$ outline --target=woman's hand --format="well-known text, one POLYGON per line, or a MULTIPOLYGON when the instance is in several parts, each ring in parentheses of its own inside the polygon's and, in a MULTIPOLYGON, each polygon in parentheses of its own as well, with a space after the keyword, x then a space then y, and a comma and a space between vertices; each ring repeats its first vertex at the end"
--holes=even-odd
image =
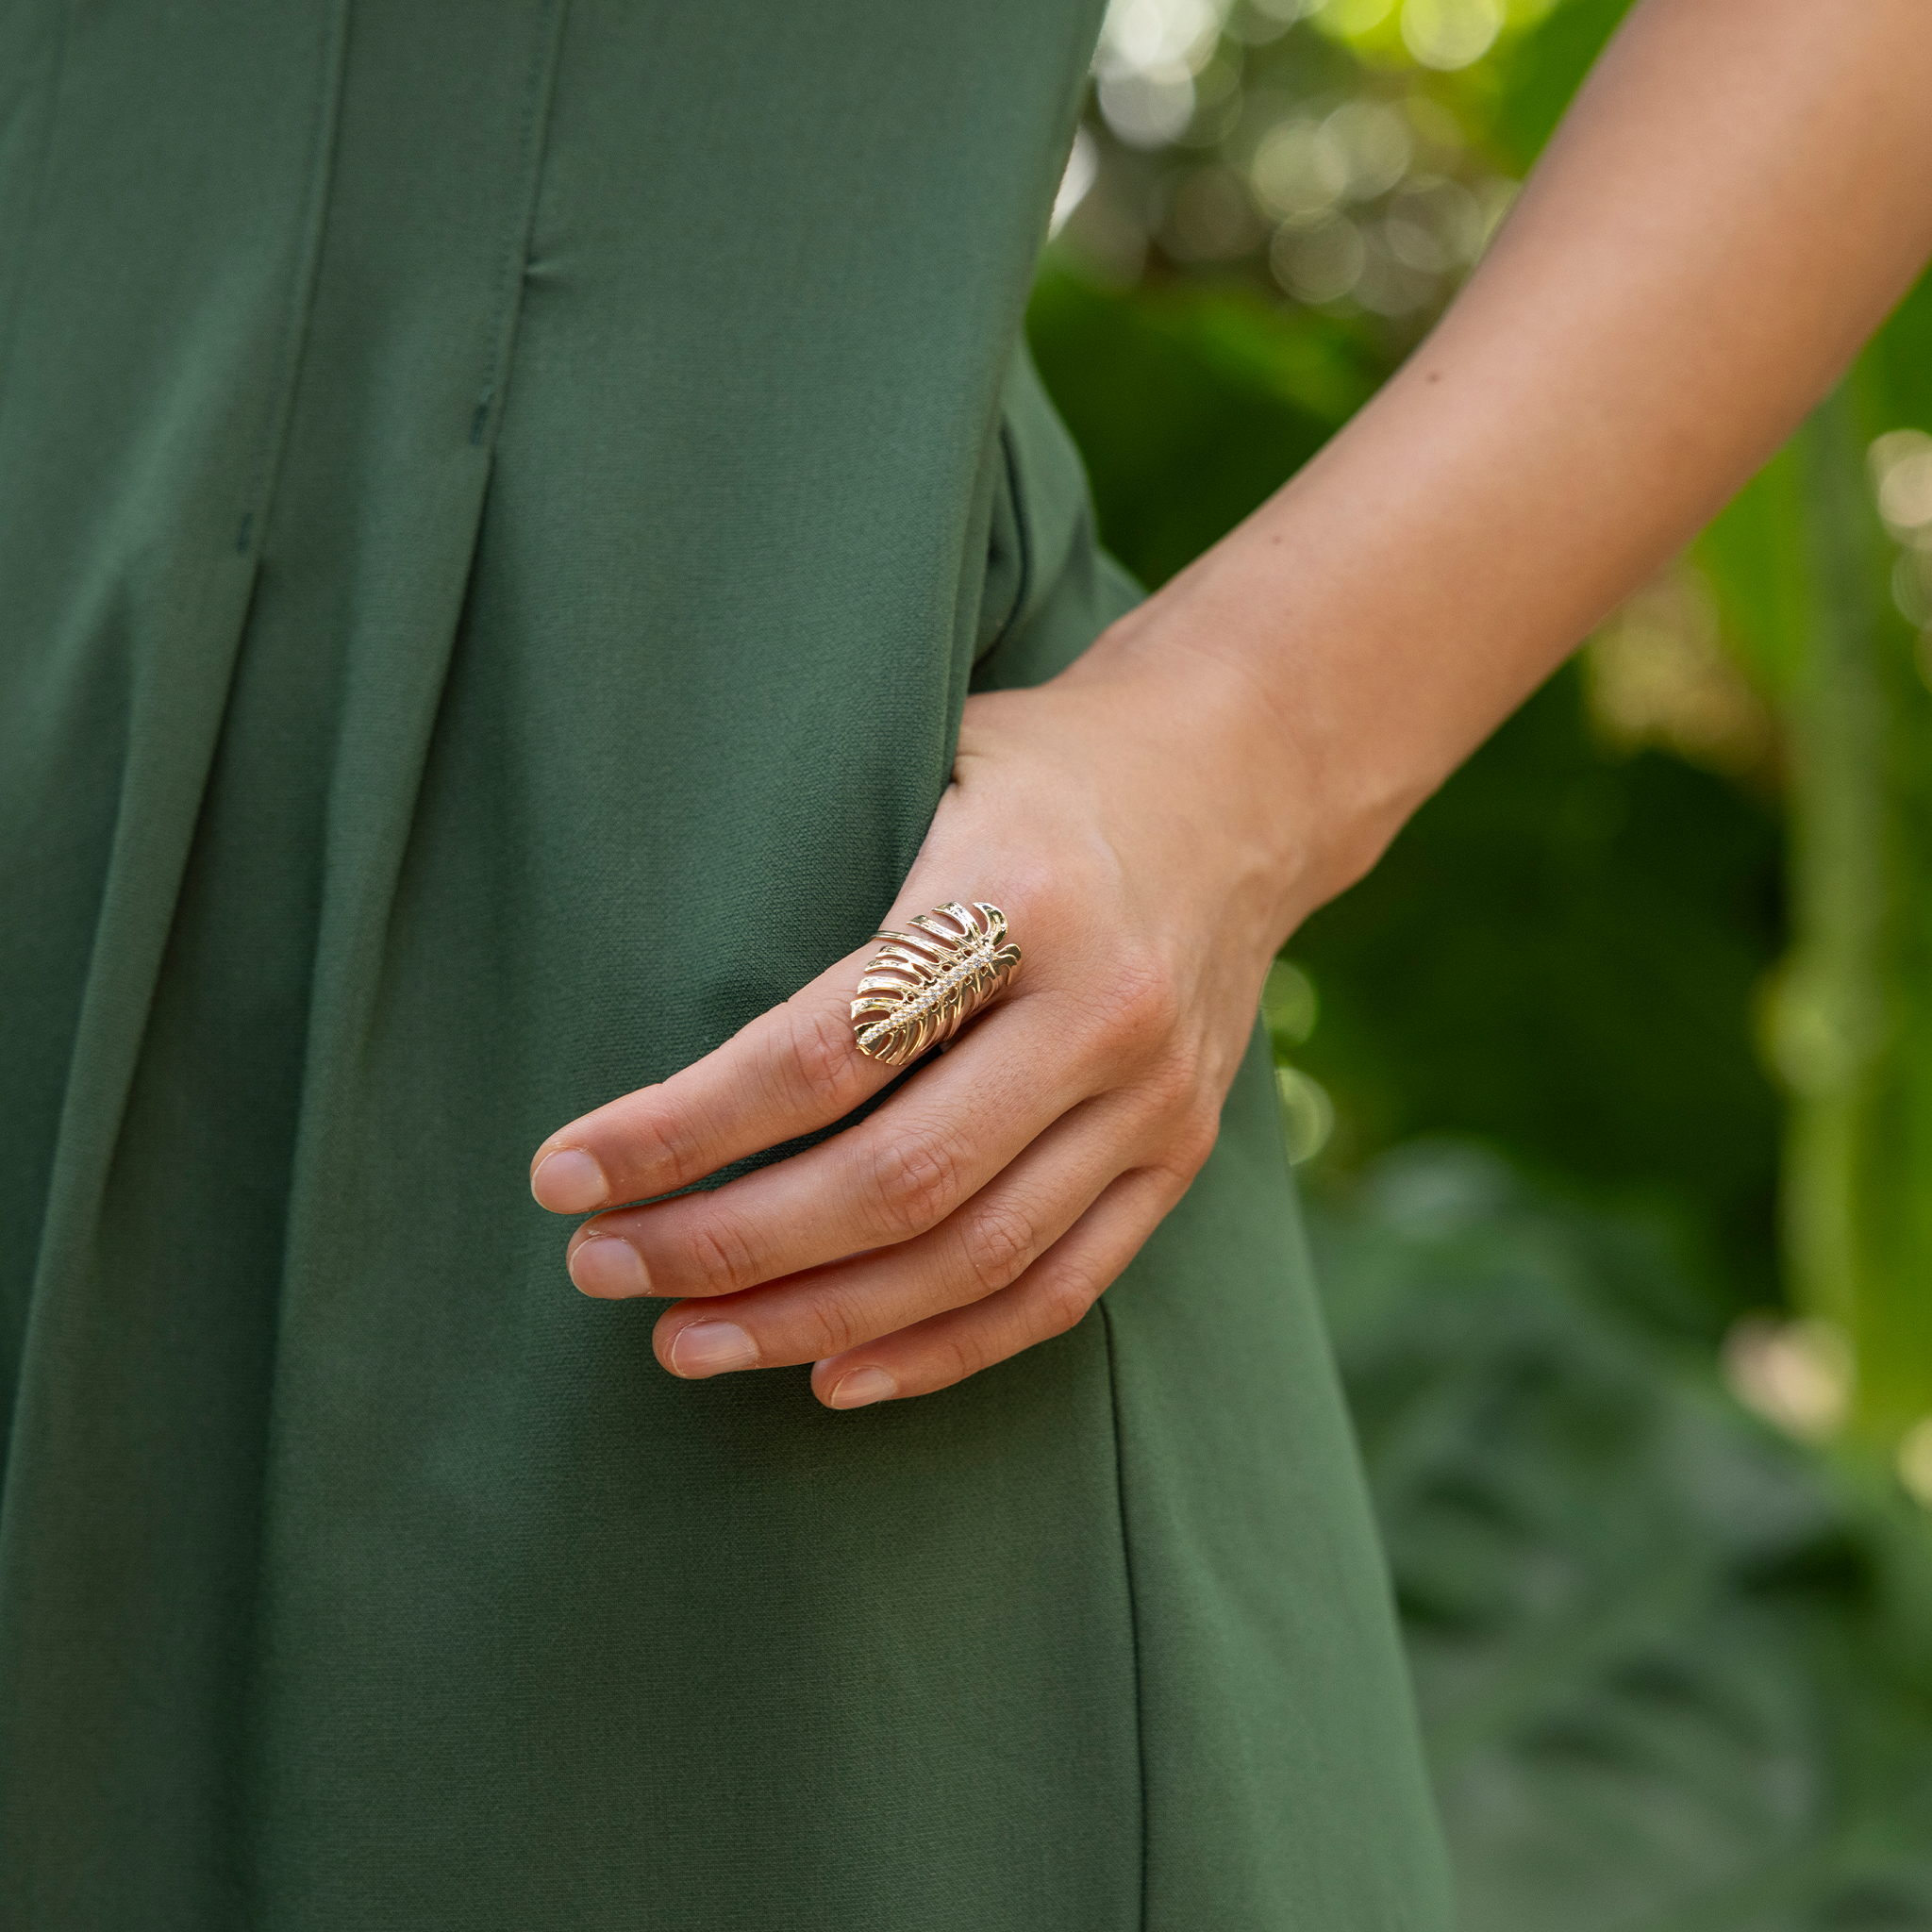
MULTIPOLYGON (((969 700, 952 781, 886 926, 952 899, 984 898, 1004 908, 1025 961, 1014 987, 867 1120, 814 1147, 716 1189, 600 1214, 576 1231, 567 1250, 572 1278, 586 1294, 670 1298, 654 1334, 658 1358, 679 1376, 814 1362, 813 1390, 831 1407, 937 1391, 1076 1324, 1180 1197, 1214 1145, 1221 1105, 1251 1034, 1265 970, 1292 923, 1301 871, 1294 838, 1282 828, 1281 741, 1236 675, 1211 659, 1168 651, 1156 672, 1098 649, 1053 684, 969 700)), ((606 1105, 546 1140, 533 1162, 532 1190, 545 1208, 575 1214, 683 1188, 740 1158, 836 1122, 894 1076, 856 1048, 849 1008, 870 943, 673 1078, 606 1105)))
MULTIPOLYGON (((1917 0, 1869 0, 1856 32, 1811 0, 1644 0, 1607 54, 1466 291, 1401 372, 1279 493, 1045 687, 971 700, 951 785, 887 925, 953 899, 998 903, 1027 958, 1016 988, 870 1118, 821 1145, 715 1190, 598 1215, 572 1238, 571 1273, 587 1293, 670 1297, 655 1337, 660 1359, 684 1376, 815 1360, 814 1388, 834 1407, 933 1391, 1073 1324, 1119 1273, 1206 1160, 1269 960, 1302 914, 1365 870, 1407 813, 1612 606, 1686 540, 1791 427, 1916 273, 1932 242, 1931 42, 1917 0)), ((541 1148, 531 1184, 545 1207, 575 1214, 686 1187, 741 1157, 838 1121, 892 1076, 856 1049, 848 1008, 868 946, 682 1074, 585 1116, 541 1148)))

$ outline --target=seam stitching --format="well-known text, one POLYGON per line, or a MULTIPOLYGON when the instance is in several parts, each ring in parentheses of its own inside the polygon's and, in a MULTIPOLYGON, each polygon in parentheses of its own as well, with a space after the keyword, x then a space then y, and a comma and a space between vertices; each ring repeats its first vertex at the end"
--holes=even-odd
POLYGON ((1141 1607, 1135 1579, 1132 1541, 1127 1506, 1118 1351, 1114 1324, 1103 1296, 1099 1306, 1107 1353, 1122 1558, 1126 1587, 1134 1684, 1135 1739, 1140 1804, 1140 1907, 1137 1918, 1140 1932, 1145 1932, 1149 1922, 1150 1810, 1145 1720, 1141 1607))
POLYGON ((1028 496, 1010 420, 1003 410, 1000 428, 1000 441, 1012 508, 1019 559, 1018 580, 1013 602, 994 647, 1015 636, 1024 625, 1034 589, 1037 547, 1030 522, 1028 496))
POLYGON ((532 50, 518 136, 523 199, 520 216, 506 236, 489 329, 489 358, 467 437, 473 446, 483 444, 486 435, 499 421, 522 303, 511 296, 525 275, 540 198, 550 102, 558 62, 563 17, 568 0, 541 0, 539 28, 532 50))
POLYGON ((1010 606, 991 638, 973 657, 968 678, 977 680, 1024 628, 1034 586, 1036 543, 1027 518, 1027 499, 1009 416, 1003 406, 999 415, 997 439, 1008 500, 1011 508, 1018 561, 1016 588, 1010 606))

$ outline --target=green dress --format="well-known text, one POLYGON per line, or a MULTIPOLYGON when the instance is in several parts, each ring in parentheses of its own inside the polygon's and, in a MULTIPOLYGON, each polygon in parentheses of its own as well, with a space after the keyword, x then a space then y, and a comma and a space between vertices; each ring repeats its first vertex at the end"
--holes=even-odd
POLYGON ((678 1383, 652 1360, 653 1306, 586 1301, 525 1177, 537 1141, 598 1101, 671 1074, 865 939, 904 876, 941 790, 966 690, 1037 680, 1076 654, 1134 593, 1093 545, 1080 469, 1017 346, 1023 304, 1097 25, 1097 0, 16 0, 0 14, 0 1379, 10 1400, 0 1536, 0 1926, 62 1932, 295 1928, 1424 1932, 1443 1923, 1440 1867, 1383 1571, 1306 1270, 1258 1039, 1203 1175, 1098 1309, 1067 1336, 938 1396, 841 1415, 816 1405, 802 1369, 678 1383))

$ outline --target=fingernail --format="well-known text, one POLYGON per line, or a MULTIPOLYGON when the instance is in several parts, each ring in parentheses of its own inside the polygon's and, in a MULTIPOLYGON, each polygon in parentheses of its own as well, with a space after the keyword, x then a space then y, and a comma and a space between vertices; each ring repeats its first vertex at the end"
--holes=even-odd
POLYGON ((681 1328, 671 1344, 668 1362, 675 1373, 688 1378, 701 1378, 721 1373, 755 1367, 758 1359, 758 1349, 749 1335, 736 1324, 722 1321, 700 1321, 681 1328))
POLYGON ((835 1384, 829 1398, 829 1407, 843 1409, 866 1406, 895 1396, 899 1391, 896 1379, 889 1373, 877 1367, 867 1367, 849 1372, 835 1384))
POLYGON ((556 1151, 540 1161, 531 1178, 531 1191, 539 1205, 558 1213, 584 1213, 603 1204, 608 1196, 608 1184, 596 1159, 581 1149, 568 1148, 556 1151))
POLYGON ((647 1294, 650 1290, 649 1275, 638 1252, 624 1239, 608 1236, 594 1236, 579 1244, 569 1257, 569 1272, 575 1286, 588 1295, 619 1298, 647 1294))

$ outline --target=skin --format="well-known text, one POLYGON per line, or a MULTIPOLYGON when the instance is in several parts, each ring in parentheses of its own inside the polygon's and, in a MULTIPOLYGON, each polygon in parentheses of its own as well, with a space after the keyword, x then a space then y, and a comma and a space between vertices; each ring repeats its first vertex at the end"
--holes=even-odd
MULTIPOLYGON (((957 897, 1002 905, 1027 959, 1016 987, 866 1122, 808 1151, 714 1190, 597 1214, 570 1238, 571 1276, 588 1295, 668 1297, 654 1338, 661 1364, 684 1377, 811 1362, 814 1392, 835 1409, 933 1391, 1071 1327, 1119 1274, 1206 1161, 1271 960, 1305 915, 1365 873, 1415 806, 1601 619, 1697 530, 1817 402, 1932 251, 1932 0, 1647 0, 1607 52, 1479 270, 1428 340, 1357 419, 1256 514, 1043 687, 969 699, 951 783, 886 925, 957 897)), ((855 1049, 848 1008, 868 945, 670 1080, 615 1100, 553 1134, 531 1164, 536 1199, 564 1215, 668 1193, 742 1156, 837 1121, 892 1076, 855 1049)))

